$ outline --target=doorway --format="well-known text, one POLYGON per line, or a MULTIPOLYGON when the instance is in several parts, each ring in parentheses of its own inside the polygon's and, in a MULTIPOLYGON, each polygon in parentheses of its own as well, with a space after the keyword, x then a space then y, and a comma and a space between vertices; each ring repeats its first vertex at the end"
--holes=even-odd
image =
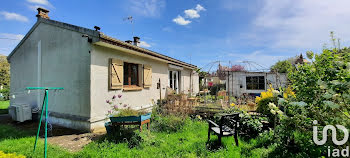
POLYGON ((175 91, 178 95, 179 91, 179 85, 180 85, 179 83, 180 73, 179 71, 175 71, 171 70, 170 72, 169 70, 169 83, 168 81, 169 85, 168 86, 174 90, 175 90, 175 91))

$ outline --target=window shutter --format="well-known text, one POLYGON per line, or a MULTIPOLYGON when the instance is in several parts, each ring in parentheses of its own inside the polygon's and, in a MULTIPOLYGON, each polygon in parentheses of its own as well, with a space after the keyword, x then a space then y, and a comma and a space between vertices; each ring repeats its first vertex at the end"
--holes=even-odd
POLYGON ((110 59, 110 63, 109 70, 110 68, 109 79, 109 88, 112 89, 122 89, 123 85, 123 62, 122 60, 114 59, 110 59))
POLYGON ((152 69, 150 65, 144 65, 143 73, 144 87, 144 88, 148 88, 151 87, 152 83, 152 69))

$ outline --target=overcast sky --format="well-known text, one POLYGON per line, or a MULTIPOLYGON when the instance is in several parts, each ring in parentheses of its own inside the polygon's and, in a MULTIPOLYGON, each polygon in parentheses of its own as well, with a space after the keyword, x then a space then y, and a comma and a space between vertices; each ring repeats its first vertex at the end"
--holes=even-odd
POLYGON ((220 61, 224 64, 242 64, 242 61, 252 61, 264 67, 268 67, 277 61, 303 53, 309 50, 320 52, 326 43, 330 47, 330 31, 334 31, 336 36, 340 38, 342 46, 350 46, 350 0, 233 0, 178 0, 174 1, 158 0, 109 0, 105 1, 91 0, 80 1, 70 0, 14 0, 12 1, 3 1, 0 7, 0 54, 8 55, 33 25, 36 21, 36 8, 40 6, 50 10, 49 15, 51 19, 93 29, 95 25, 101 27, 101 32, 121 40, 129 40, 134 35, 141 37, 143 47, 208 69, 212 62, 220 61), (133 17, 133 25, 126 19, 129 15, 133 17))

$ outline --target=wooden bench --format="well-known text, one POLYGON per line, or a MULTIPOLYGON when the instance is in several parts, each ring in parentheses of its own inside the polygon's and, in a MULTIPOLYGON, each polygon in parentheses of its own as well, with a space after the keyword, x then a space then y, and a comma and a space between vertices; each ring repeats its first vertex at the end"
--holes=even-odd
POLYGON ((209 125, 208 134, 208 142, 210 139, 210 133, 212 132, 218 136, 219 143, 221 144, 221 138, 223 137, 234 136, 235 142, 237 146, 239 146, 238 141, 238 134, 239 118, 239 114, 237 113, 235 114, 225 115, 221 116, 219 125, 218 125, 214 122, 210 120, 208 120, 209 125))

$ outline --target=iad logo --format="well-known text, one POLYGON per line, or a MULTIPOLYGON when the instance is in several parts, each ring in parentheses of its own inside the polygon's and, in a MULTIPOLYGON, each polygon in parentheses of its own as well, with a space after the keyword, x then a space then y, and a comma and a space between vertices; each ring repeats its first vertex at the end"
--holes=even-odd
MULTIPOLYGON (((346 143, 348 139, 349 135, 349 133, 347 129, 344 126, 340 125, 336 125, 337 128, 343 131, 344 135, 344 138, 340 141, 337 140, 337 132, 336 128, 332 125, 326 125, 323 129, 322 134, 322 138, 319 142, 318 137, 318 131, 317 126, 313 126, 313 141, 318 145, 324 145, 326 143, 327 139, 327 132, 329 129, 332 130, 332 140, 335 145, 342 145, 346 143)), ((317 125, 317 120, 314 120, 313 123, 315 125, 317 125)))
MULTIPOLYGON (((341 125, 335 125, 336 127, 332 126, 334 125, 327 125, 323 128, 322 133, 322 139, 320 140, 318 140, 318 128, 317 126, 313 126, 313 140, 315 144, 320 145, 324 145, 327 141, 327 131, 330 130, 331 130, 332 134, 332 140, 335 145, 341 145, 345 144, 348 140, 349 134, 348 130, 343 126, 341 125), (342 140, 340 141, 337 140, 337 131, 336 126, 339 129, 344 133, 344 136, 342 140)), ((349 148, 348 146, 340 151, 340 149, 333 149, 332 152, 329 145, 328 148, 328 157, 332 156, 333 157, 339 157, 340 155, 343 157, 349 157, 349 148)), ((317 120, 314 120, 312 124, 317 125, 317 120)))

